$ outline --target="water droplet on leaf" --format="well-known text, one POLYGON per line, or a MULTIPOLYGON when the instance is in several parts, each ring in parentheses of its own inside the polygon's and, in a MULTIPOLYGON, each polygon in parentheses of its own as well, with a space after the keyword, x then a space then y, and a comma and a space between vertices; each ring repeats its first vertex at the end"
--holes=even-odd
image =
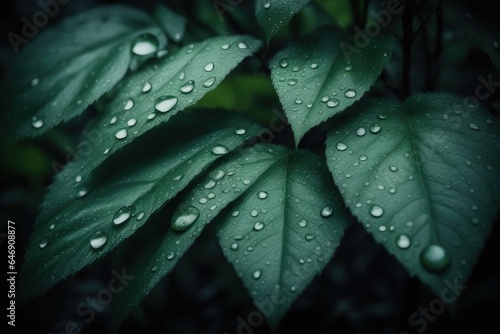
POLYGON ((183 231, 187 229, 192 226, 194 222, 198 219, 199 215, 199 210, 192 206, 185 206, 187 207, 182 207, 177 210, 174 215, 172 221, 171 225, 173 230, 179 231, 183 231))

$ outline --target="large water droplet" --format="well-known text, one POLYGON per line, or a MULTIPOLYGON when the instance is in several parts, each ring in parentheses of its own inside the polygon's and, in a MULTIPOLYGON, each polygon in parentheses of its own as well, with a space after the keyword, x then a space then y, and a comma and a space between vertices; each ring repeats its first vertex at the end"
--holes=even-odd
POLYGON ((164 113, 169 111, 173 108, 174 108, 178 101, 177 97, 172 96, 168 95, 170 96, 162 96, 157 99, 155 103, 155 109, 160 112, 164 113))
POLYGON ((263 5, 265 9, 269 9, 271 5, 268 1, 267 3, 266 3, 263 5))
POLYGON ((137 120, 132 118, 133 119, 131 119, 127 121, 127 125, 130 127, 134 126, 136 124, 137 120))
POLYGON ((355 90, 351 89, 349 89, 345 91, 345 94, 344 92, 345 97, 349 98, 353 98, 357 95, 356 94, 355 90))
POLYGON ((381 127, 380 124, 376 123, 373 123, 371 124, 369 129, 371 133, 376 134, 380 132, 381 131, 381 127))
POLYGON ((255 270, 252 274, 252 276, 254 279, 258 279, 260 278, 262 273, 261 270, 255 270))
POLYGON ((316 63, 312 63, 310 66, 311 69, 316 69, 320 66, 316 63))
POLYGON ((212 86, 215 82, 216 81, 216 77, 211 77, 207 79, 202 83, 203 87, 208 88, 212 86))
POLYGON ((300 227, 305 227, 307 224, 307 220, 303 219, 299 221, 298 224, 300 227))
POLYGON ((210 177, 214 180, 220 180, 225 176, 225 172, 222 170, 215 170, 210 173, 210 177))
POLYGON ((144 92, 145 93, 150 91, 152 87, 151 83, 147 82, 145 83, 144 84, 142 88, 142 92, 144 92))
POLYGON ((48 239, 46 238, 45 238, 39 243, 39 247, 42 249, 46 247, 48 243, 48 239))
POLYGON ((238 48, 241 49, 247 49, 248 47, 248 45, 247 44, 243 42, 239 42, 238 44, 238 48))
POLYGON ((128 99, 124 107, 124 110, 129 110, 133 108, 134 104, 134 103, 132 99, 128 99))
POLYGON ((173 252, 169 252, 171 253, 167 254, 166 258, 168 259, 166 260, 171 260, 175 257, 175 253, 173 252))
POLYGON ((446 250, 442 247, 438 245, 430 245, 424 249, 421 254, 421 260, 422 264, 427 270, 435 272, 439 272, 443 271, 448 268, 451 260, 446 250))
POLYGON ((90 244, 93 249, 99 249, 103 247, 106 243, 107 242, 107 238, 105 234, 103 232, 99 231, 97 231, 92 237, 90 241, 90 244))
POLYGON ((44 123, 43 122, 42 120, 35 117, 33 117, 32 120, 32 126, 37 129, 42 127, 44 123))
POLYGON ((356 135, 359 136, 364 136, 366 133, 366 129, 363 127, 358 127, 360 128, 356 129, 356 135))
POLYGON ((314 239, 314 237, 315 237, 313 233, 307 233, 304 238, 306 239, 304 240, 310 241, 314 239))
POLYGON ((149 34, 142 34, 144 35, 138 37, 134 42, 132 49, 132 52, 137 55, 142 56, 149 55, 157 51, 158 47, 158 41, 153 35, 149 34))
POLYGON ((340 101, 337 99, 333 99, 331 100, 330 100, 326 103, 327 107, 332 108, 333 108, 339 105, 340 101))
POLYGON ((204 70, 207 72, 211 72, 214 68, 214 64, 211 62, 209 63, 204 66, 204 70))
POLYGON ((115 137, 118 139, 123 139, 127 137, 127 130, 125 129, 121 129, 116 132, 115 137))
POLYGON ((218 145, 213 148, 211 152, 216 155, 223 155, 228 153, 229 151, 230 150, 226 147, 221 145, 218 145))
POLYGON ((323 218, 326 218, 330 217, 333 213, 333 208, 330 206, 326 206, 322 208, 320 213, 323 218))
POLYGON ((237 250, 239 248, 239 244, 237 242, 233 242, 230 246, 231 249, 233 250, 237 250))
POLYGON ((116 212, 113 217, 113 219, 112 221, 114 225, 120 225, 127 221, 130 218, 132 210, 132 207, 128 206, 130 207, 123 207, 116 212))
POLYGON ((280 60, 279 63, 280 67, 284 68, 288 66, 288 60, 285 58, 284 58, 280 60))
POLYGON ((257 195, 259 199, 266 199, 268 197, 268 193, 264 191, 259 191, 257 195))
POLYGON ((263 229, 265 225, 263 224, 265 223, 260 222, 256 222, 254 225, 254 230, 259 231, 263 229))
POLYGON ((338 142, 336 146, 336 149, 340 151, 344 151, 347 150, 347 145, 343 144, 345 143, 339 142, 338 142))
POLYGON ((199 210, 191 205, 186 207, 182 207, 177 210, 174 215, 171 225, 173 230, 179 231, 183 231, 191 227, 194 222, 198 219, 199 215, 199 210))
POLYGON ((86 190, 88 189, 82 188, 80 189, 79 189, 76 195, 77 198, 81 198, 87 195, 88 191, 86 190))
POLYGON ((382 216, 384 212, 383 208, 377 205, 372 205, 369 211, 372 216, 376 218, 378 218, 382 216))
POLYGON ((411 241, 409 237, 407 235, 403 234, 402 234, 397 238, 396 242, 397 246, 401 249, 407 249, 411 245, 411 241))
POLYGON ((235 132, 237 135, 242 135, 246 133, 246 129, 242 128, 238 128, 240 129, 236 129, 235 132))
POLYGON ((293 86, 297 84, 297 80, 295 79, 289 79, 288 81, 288 85, 293 86))
POLYGON ((187 94, 193 91, 195 83, 193 80, 192 80, 187 81, 187 82, 180 86, 180 91, 185 94, 187 94))

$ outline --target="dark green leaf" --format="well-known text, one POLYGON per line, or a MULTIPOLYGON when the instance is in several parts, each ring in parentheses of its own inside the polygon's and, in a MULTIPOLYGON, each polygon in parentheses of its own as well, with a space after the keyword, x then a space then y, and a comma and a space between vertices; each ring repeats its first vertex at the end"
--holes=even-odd
POLYGON ((47 290, 60 280, 74 273, 103 255, 132 234, 156 211, 186 186, 214 160, 238 146, 246 139, 258 134, 260 127, 236 114, 222 111, 197 110, 196 112, 185 112, 167 124, 155 129, 112 157, 89 177, 82 178, 74 168, 71 179, 65 183, 65 187, 58 188, 52 187, 44 203, 44 207, 57 206, 58 210, 49 215, 42 213, 36 222, 31 244, 28 249, 21 279, 20 300, 24 301, 47 290))
MULTIPOLYGON (((161 123, 166 122, 178 112, 194 104, 207 93, 216 87, 231 70, 242 60, 253 53, 261 43, 248 36, 228 36, 214 38, 201 43, 187 46, 170 57, 161 58, 143 71, 137 73, 126 79, 106 112, 100 115, 84 132, 82 140, 77 148, 75 162, 68 165, 57 177, 56 181, 51 187, 51 195, 66 193, 67 182, 74 180, 75 175, 79 175, 85 180, 94 169, 113 153, 161 123), (190 84, 190 80, 194 81, 192 91, 184 94, 180 89, 190 84), (202 83, 215 79, 209 87, 205 87, 202 83), (206 65, 214 64, 209 67, 210 71, 205 70, 206 65), (177 102, 169 104, 168 99, 177 102), (158 107, 160 101, 164 104, 158 107)), ((41 216, 50 217, 68 202, 74 198, 75 194, 60 196, 57 200, 48 195, 41 216)), ((170 137, 171 140, 179 140, 174 137, 170 137)))
POLYGON ((388 35, 382 35, 369 39, 366 47, 356 47, 357 43, 350 42, 346 43, 341 40, 341 32, 331 28, 323 28, 307 36, 301 41, 287 48, 276 55, 270 63, 273 84, 277 92, 285 112, 292 127, 297 145, 308 130, 344 110, 362 97, 374 83, 389 60, 394 46, 392 37, 388 35))
POLYGON ((56 27, 48 29, 29 43, 15 61, 5 79, 2 90, 12 122, 12 126, 20 137, 39 135, 61 122, 73 118, 108 91, 125 75, 134 52, 140 54, 142 59, 155 55, 155 51, 163 48, 166 43, 166 38, 149 15, 133 8, 118 5, 94 9, 74 17, 68 18, 56 27))
POLYGON ((255 0, 255 13, 259 24, 266 34, 267 40, 270 41, 275 34, 282 28, 287 25, 290 20, 294 16, 303 8, 311 2, 311 0, 296 0, 292 1, 282 0, 255 0))
POLYGON ((159 3, 156 8, 154 15, 155 18, 163 29, 172 40, 178 42, 184 37, 186 25, 186 18, 178 14, 167 7, 163 4, 159 3))
POLYGON ((414 95, 401 104, 387 100, 368 100, 354 106, 346 119, 333 129, 327 140, 327 153, 329 167, 348 207, 378 242, 382 243, 406 268, 411 275, 416 275, 439 295, 450 284, 463 284, 470 274, 488 234, 500 203, 499 179, 500 159, 499 129, 497 121, 488 117, 488 112, 471 104, 469 100, 451 94, 431 93, 414 95))
MULTIPOLYGON (((226 207, 231 206, 218 218, 220 243, 225 255, 233 265, 254 299, 257 307, 263 312, 272 327, 276 327, 279 321, 291 304, 328 262, 339 244, 347 223, 347 215, 341 199, 336 191, 324 162, 317 156, 306 150, 292 151, 280 146, 270 145, 258 145, 252 148, 236 152, 212 169, 208 176, 186 195, 181 208, 194 208, 201 213, 194 227, 196 232, 226 207)), ((175 251, 178 247, 166 242, 164 252, 175 251)))

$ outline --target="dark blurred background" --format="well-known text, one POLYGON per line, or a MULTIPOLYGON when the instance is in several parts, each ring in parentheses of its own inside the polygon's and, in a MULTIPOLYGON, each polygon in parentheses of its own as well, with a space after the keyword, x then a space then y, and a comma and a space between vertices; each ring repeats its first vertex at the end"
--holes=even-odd
MULTIPOLYGON (((306 330, 312 333, 499 333, 497 319, 500 309, 500 227, 497 222, 453 315, 446 312, 422 322, 423 316, 409 319, 422 308, 428 308, 435 296, 416 279, 409 277, 401 266, 357 224, 350 226, 334 258, 292 306, 278 329, 279 334, 306 330)), ((255 310, 250 297, 219 248, 213 228, 209 226, 171 274, 163 280, 121 327, 118 333, 270 333, 267 324, 252 327, 248 317, 255 310)), ((0 120, 0 182, 1 186, 0 203, 2 253, 6 242, 6 219, 16 222, 16 260, 19 267, 46 188, 55 174, 51 166, 54 161, 64 163, 75 147, 82 129, 94 112, 90 108, 84 115, 35 139, 19 141, 9 135, 9 125, 3 110, 0 120)), ((427 30, 415 39, 411 91, 443 90, 465 95, 473 95, 478 76, 491 74, 500 82, 500 73, 492 66, 490 58, 469 38, 452 10, 447 7, 441 14, 444 21, 439 53, 428 45, 437 45, 436 20, 430 18, 427 30), (430 56, 437 57, 430 65, 426 62, 430 56)), ((97 295, 98 291, 106 287, 111 275, 113 252, 105 258, 59 284, 47 294, 18 310, 16 331, 20 332, 57 333, 65 332, 67 323, 73 321, 77 324, 76 333, 111 333, 111 305, 95 312, 95 319, 88 323, 75 312, 78 305, 97 295)), ((188 17, 188 32, 185 43, 202 39, 214 34, 247 32, 258 37, 263 37, 253 17, 253 0, 221 1, 233 8, 219 17, 212 0, 179 1, 166 1, 172 8, 188 17)), ((234 108, 264 122, 279 105, 263 66, 255 65, 252 60, 242 66, 254 68, 257 73, 247 74, 236 71, 216 90, 203 99, 201 105, 234 108)), ((317 1, 292 20, 291 24, 272 41, 268 52, 258 56, 267 61, 292 36, 299 36, 324 23, 332 23, 350 29, 354 24, 348 0, 331 1, 317 1)), ((23 17, 30 17, 41 8, 34 0, 4 0, 1 7, 0 72, 2 76, 16 56, 6 36, 10 32, 20 33, 23 17)), ((399 97, 402 52, 398 44, 390 65, 370 94, 399 97)), ((101 0, 70 0, 41 32, 69 16, 97 6, 117 2, 101 0)), ((465 1, 477 15, 490 19, 500 12, 485 2, 465 1)), ((315 135, 308 135, 303 145, 320 152, 325 130, 320 128, 315 135)), ((496 115, 500 107, 497 91, 484 104, 496 115)), ((439 1, 420 1, 422 21, 439 1)), ((154 1, 120 1, 149 11, 154 6, 154 1)), ((284 132, 276 139, 289 145, 290 132, 284 132)))

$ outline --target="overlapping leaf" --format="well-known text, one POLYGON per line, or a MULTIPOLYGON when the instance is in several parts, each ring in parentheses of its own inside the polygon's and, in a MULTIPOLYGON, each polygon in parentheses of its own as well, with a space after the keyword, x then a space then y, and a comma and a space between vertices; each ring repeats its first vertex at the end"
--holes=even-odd
MULTIPOLYGON (((157 250, 147 249, 137 255, 137 259, 150 258, 133 273, 141 277, 131 284, 131 291, 120 296, 120 305, 135 304, 160 278, 173 268, 171 262, 164 260, 165 254, 182 255, 185 251, 185 243, 191 243, 193 236, 198 235, 202 227, 221 213, 218 224, 220 243, 226 256, 233 265, 254 299, 257 307, 264 313, 272 327, 276 326, 290 305, 327 263, 338 246, 347 222, 346 211, 323 161, 317 156, 305 150, 291 151, 281 146, 269 145, 258 145, 236 152, 214 167, 206 178, 184 197, 179 210, 174 216, 172 224, 178 225, 187 221, 193 225, 184 226, 189 230, 182 232, 169 231, 157 250), (157 270, 153 274, 147 269, 155 266, 157 270)), ((118 306, 128 312, 128 306, 118 306)))
POLYGON ((361 37, 355 37, 352 42, 342 42, 342 33, 332 28, 322 28, 282 51, 275 56, 270 63, 273 83, 285 112, 292 127, 297 145, 307 131, 331 117, 341 112, 361 98, 375 82, 385 65, 389 62, 393 46, 393 40, 391 36, 382 34, 377 37, 371 38, 365 35, 361 37))
POLYGON ((267 40, 271 40, 274 35, 285 26, 286 26, 291 19, 303 8, 311 2, 311 0, 255 0, 255 13, 259 24, 266 34, 267 40))
POLYGON ((327 155, 329 167, 348 207, 378 242, 382 243, 406 268, 411 275, 416 275, 439 295, 455 286, 455 296, 446 295, 447 303, 460 292, 458 286, 463 284, 470 274, 489 233, 500 203, 500 149, 498 120, 493 120, 484 109, 474 106, 473 101, 449 94, 416 94, 401 104, 387 100, 368 100, 353 107, 346 119, 333 129, 327 140, 327 155))
MULTIPOLYGON (((42 293, 59 281, 102 256, 132 234, 157 210, 185 187, 213 161, 238 146, 246 139, 259 133, 261 127, 233 113, 211 110, 198 110, 184 113, 167 124, 155 129, 112 157, 89 177, 84 179, 78 176, 65 184, 66 188, 72 193, 69 199, 51 216, 40 216, 34 230, 22 274, 20 300, 24 301, 37 294, 42 293)), ((45 205, 52 205, 46 201, 45 205)))
POLYGON ((144 60, 166 45, 166 37, 148 14, 132 8, 118 5, 95 9, 65 20, 56 27, 46 29, 25 46, 16 45, 23 50, 16 58, 3 83, 2 89, 4 100, 7 104, 6 109, 10 114, 12 126, 18 135, 23 137, 39 135, 61 122, 73 118, 108 91, 123 78, 134 54, 144 60))
MULTIPOLYGON (((67 186, 67 182, 73 182, 76 176, 86 179, 94 169, 113 153, 161 123, 166 122, 178 112, 194 104, 207 93, 216 87, 231 70, 242 60, 253 53, 261 43, 249 36, 226 36, 213 38, 201 43, 188 45, 169 57, 161 58, 147 68, 126 79, 106 112, 100 115, 84 131, 81 142, 77 148, 75 161, 70 163, 59 173, 46 198, 40 216, 40 221, 47 221, 78 194, 67 186)), ((167 137, 169 141, 179 141, 174 136, 167 137)), ((56 163, 56 167, 62 164, 56 163)))

